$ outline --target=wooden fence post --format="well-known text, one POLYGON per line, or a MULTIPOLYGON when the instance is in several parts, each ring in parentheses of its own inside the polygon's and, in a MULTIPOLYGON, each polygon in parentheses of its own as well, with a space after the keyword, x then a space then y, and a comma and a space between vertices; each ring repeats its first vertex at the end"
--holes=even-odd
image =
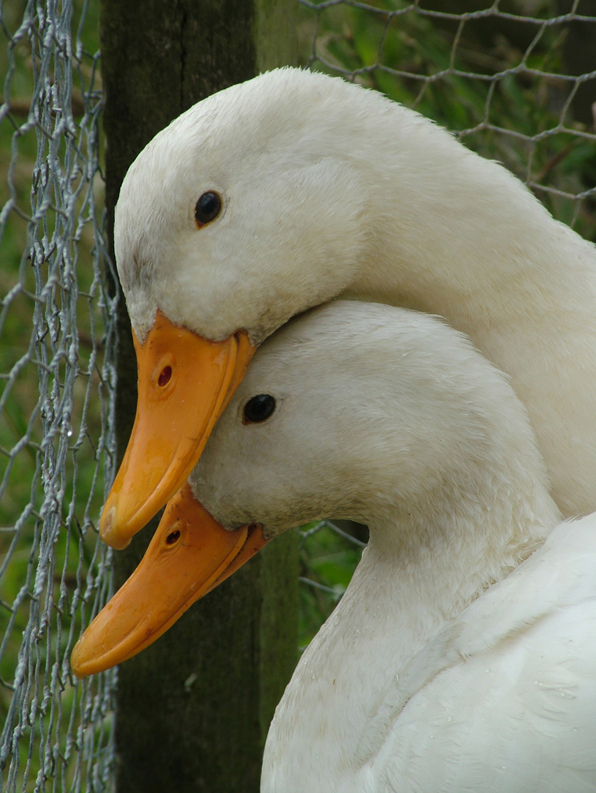
MULTIPOLYGON (((296 537, 291 533, 279 539, 215 591, 194 606, 155 644, 119 668, 116 723, 117 793, 254 793, 258 792, 262 751, 272 714, 296 662, 298 569, 296 537)), ((115 204, 123 177, 135 157, 159 130, 197 101, 214 92, 276 66, 296 63, 296 0, 151 0, 142 3, 101 0, 102 73, 105 98, 104 127, 106 138, 106 201, 110 242, 115 204)), ((119 460, 123 455, 132 425, 136 402, 136 365, 124 300, 120 304, 117 403, 117 436, 119 460)), ((153 532, 148 526, 124 552, 114 554, 118 586, 135 568, 153 532)))

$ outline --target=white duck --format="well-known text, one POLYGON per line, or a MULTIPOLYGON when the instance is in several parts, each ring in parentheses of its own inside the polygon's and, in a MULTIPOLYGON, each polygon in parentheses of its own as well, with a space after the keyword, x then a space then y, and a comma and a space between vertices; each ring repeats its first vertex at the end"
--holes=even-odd
MULTIPOLYGON (((341 602, 303 655, 279 705, 267 739, 261 788, 264 793, 488 793, 594 793, 596 782, 596 516, 564 524, 549 493, 546 473, 524 410, 504 376, 473 348, 467 339, 434 317, 385 306, 338 302, 312 311, 283 328, 263 345, 219 421, 191 478, 192 490, 221 525, 231 547, 241 546, 247 523, 258 521, 269 538, 296 523, 323 517, 352 518, 370 525, 370 542, 341 602)), ((193 601, 238 564, 232 552, 230 569, 217 562, 206 571, 205 535, 213 532, 214 519, 205 512, 202 527, 197 527, 190 492, 166 513, 140 567, 88 630, 73 653, 73 667, 79 676, 99 671, 145 647, 193 601), (186 558, 203 543, 199 572, 193 575, 186 558)))
POLYGON ((243 373, 255 347, 293 315, 338 296, 402 305, 444 316, 452 326, 467 333, 482 352, 510 376, 516 392, 525 405, 547 465, 553 497, 566 517, 596 509, 596 252, 594 246, 554 219, 522 183, 504 168, 469 151, 441 127, 372 91, 320 74, 288 68, 268 73, 203 100, 158 134, 134 162, 123 183, 116 212, 115 241, 117 262, 137 342, 140 402, 128 452, 102 516, 101 533, 110 544, 121 548, 186 480, 215 421, 243 373), (197 407, 197 390, 204 396, 197 407))

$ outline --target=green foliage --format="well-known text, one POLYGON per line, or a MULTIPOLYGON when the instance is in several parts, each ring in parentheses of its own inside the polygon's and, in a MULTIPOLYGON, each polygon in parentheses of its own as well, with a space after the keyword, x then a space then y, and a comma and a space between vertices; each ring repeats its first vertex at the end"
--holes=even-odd
POLYGON ((304 649, 330 614, 349 584, 354 570, 360 560, 362 548, 334 531, 331 526, 315 522, 301 527, 300 567, 301 585, 300 597, 299 648, 304 649))

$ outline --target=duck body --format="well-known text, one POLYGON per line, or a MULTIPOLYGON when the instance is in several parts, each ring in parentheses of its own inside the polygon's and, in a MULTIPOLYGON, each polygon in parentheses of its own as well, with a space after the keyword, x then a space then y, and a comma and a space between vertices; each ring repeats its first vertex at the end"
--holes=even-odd
POLYGON ((553 218, 527 188, 504 168, 469 151, 444 129, 373 91, 319 74, 287 68, 269 73, 205 99, 162 131, 137 158, 124 181, 117 209, 115 239, 118 266, 135 332, 142 342, 153 325, 158 308, 173 322, 209 339, 222 340, 242 327, 256 346, 292 316, 337 296, 400 305, 445 317, 452 326, 466 333, 486 356, 511 377, 515 391, 525 405, 547 465, 553 496, 565 516, 585 514, 596 508, 596 253, 593 245, 553 218), (198 197, 211 189, 222 197, 223 210, 217 219, 198 230, 192 214, 198 197))

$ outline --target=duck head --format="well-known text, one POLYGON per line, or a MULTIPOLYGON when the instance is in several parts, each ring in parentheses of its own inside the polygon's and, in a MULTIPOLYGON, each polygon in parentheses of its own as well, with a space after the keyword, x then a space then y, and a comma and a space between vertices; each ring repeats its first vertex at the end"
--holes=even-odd
MULTIPOLYGON (((358 168, 341 154, 332 128, 338 129, 337 111, 331 121, 328 106, 347 91, 365 91, 322 75, 289 69, 265 74, 248 83, 232 87, 194 106, 155 137, 133 163, 122 185, 115 216, 115 247, 118 269, 132 323, 138 363, 139 399, 135 424, 125 457, 103 511, 100 528, 103 539, 117 549, 123 547, 182 485, 199 456, 213 426, 244 373, 257 345, 291 317, 340 293, 351 280, 367 240, 366 194, 358 168)), ((346 126, 350 121, 351 103, 338 102, 337 108, 346 126)))

